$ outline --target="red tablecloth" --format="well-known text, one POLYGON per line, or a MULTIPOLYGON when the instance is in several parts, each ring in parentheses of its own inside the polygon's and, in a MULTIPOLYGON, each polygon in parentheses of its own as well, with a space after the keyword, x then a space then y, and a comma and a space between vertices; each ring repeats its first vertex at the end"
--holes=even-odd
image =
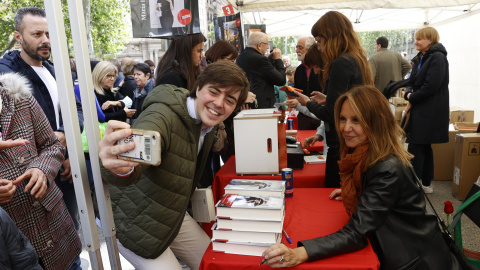
MULTIPOLYGON (((282 178, 281 174, 273 175, 236 175, 235 157, 233 154, 216 174, 212 186, 214 201, 216 202, 224 195, 224 187, 233 179, 251 179, 274 180, 281 180, 282 178)), ((320 188, 325 187, 325 163, 321 164, 304 164, 304 168, 300 170, 293 170, 293 177, 294 179, 293 184, 294 188, 320 188)))
MULTIPOLYGON (((317 130, 298 130, 297 133, 296 139, 304 146, 305 139, 314 135, 315 135, 316 131, 317 130)), ((307 150, 312 151, 316 151, 322 153, 323 153, 323 148, 324 144, 323 141, 321 142, 316 142, 313 146, 307 147, 307 150)))
MULTIPOLYGON (((339 230, 347 223, 349 218, 341 201, 331 200, 327 197, 334 189, 329 189, 295 188, 293 198, 286 198, 286 212, 285 216, 284 227, 292 240, 292 244, 288 244, 283 234, 283 241, 287 246, 292 248, 296 247, 297 241, 309 239, 330 234, 339 230)), ((379 269, 380 263, 370 244, 365 248, 355 252, 313 262, 302 264, 292 269, 340 270, 341 269, 370 270, 379 269)), ((221 270, 270 269, 267 265, 258 266, 263 257, 226 254, 224 253, 212 252, 211 244, 203 257, 200 267, 201 270, 221 270)))

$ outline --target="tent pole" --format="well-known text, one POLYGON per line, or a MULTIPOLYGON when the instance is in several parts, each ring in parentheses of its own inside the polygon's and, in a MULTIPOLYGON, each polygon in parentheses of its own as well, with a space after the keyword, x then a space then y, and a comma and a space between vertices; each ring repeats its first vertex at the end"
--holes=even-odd
MULTIPOLYGON (((61 1, 44 1, 45 9, 47 15, 53 59, 55 59, 55 65, 54 65, 59 98, 67 144, 74 186, 83 232, 84 240, 88 250, 92 266, 95 270, 103 269, 103 265, 100 250, 100 246, 94 214, 92 201, 81 138, 72 79, 70 68, 68 48, 65 31, 61 1)), ((79 75, 85 73, 85 68, 84 63, 80 60, 77 64, 79 75)), ((75 40, 77 34, 73 31, 77 25, 77 21, 71 20, 72 33, 75 40)), ((75 9, 72 5, 69 13, 76 13, 75 9)), ((92 110, 96 113, 95 107, 92 102, 92 110)), ((85 117, 88 110, 83 109, 85 117)), ((81 6, 79 12, 83 13, 81 6)), ((85 118, 87 124, 89 119, 85 118)), ((99 132, 97 123, 97 133, 99 132)))
MULTIPOLYGON (((80 62, 80 71, 78 75, 80 85, 80 89, 84 89, 81 93, 82 106, 84 114, 86 131, 89 136, 87 136, 92 172, 94 178, 95 190, 99 212, 101 220, 102 230, 105 240, 108 252, 111 269, 121 269, 120 259, 117 246, 116 233, 112 210, 108 185, 102 181, 99 162, 98 143, 100 140, 100 134, 96 109, 95 104, 95 98, 93 88, 93 83, 90 70, 90 65, 85 24, 82 1, 76 0, 68 0, 69 13, 72 29, 72 36, 74 44, 75 55, 77 58, 77 67, 80 62)), ((97 234, 96 225, 91 232, 97 234)), ((88 197, 91 198, 90 193, 88 197)))

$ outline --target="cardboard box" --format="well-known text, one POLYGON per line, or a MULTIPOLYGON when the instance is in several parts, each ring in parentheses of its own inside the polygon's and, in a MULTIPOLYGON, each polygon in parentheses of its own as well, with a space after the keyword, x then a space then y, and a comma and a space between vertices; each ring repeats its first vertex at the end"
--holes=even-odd
POLYGON ((480 133, 471 133, 469 134, 460 134, 456 135, 455 142, 454 172, 452 188, 452 195, 460 200, 464 200, 472 186, 480 175, 480 133))
POLYGON ((389 102, 395 106, 406 106, 407 102, 403 97, 391 97, 389 100, 389 102))
POLYGON ((450 110, 450 123, 463 122, 473 122, 474 120, 474 110, 472 110, 461 108, 455 107, 451 107, 450 110))
POLYGON ((406 89, 406 87, 401 87, 403 88, 399 88, 394 95, 396 96, 394 97, 402 98, 402 99, 404 98, 404 94, 406 89))
POLYGON ((403 111, 405 110, 406 106, 395 106, 392 104, 390 104, 390 107, 397 123, 399 125, 402 118, 403 111))
POLYGON ((472 133, 472 130, 463 131, 455 130, 453 125, 451 124, 449 128, 449 140, 447 143, 437 144, 432 144, 432 147, 434 159, 434 180, 449 181, 453 180, 454 163, 455 147, 455 136, 460 133, 472 133))
POLYGON ((476 132, 476 131, 478 127, 479 123, 465 122, 457 122, 454 124, 455 130, 458 130, 462 132, 476 132))

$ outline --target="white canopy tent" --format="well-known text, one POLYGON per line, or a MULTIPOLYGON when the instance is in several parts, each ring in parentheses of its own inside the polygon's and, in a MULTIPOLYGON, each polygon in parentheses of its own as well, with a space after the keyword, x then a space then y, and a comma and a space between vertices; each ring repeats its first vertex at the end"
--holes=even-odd
POLYGON ((310 35, 311 26, 325 13, 331 10, 337 10, 347 16, 352 22, 356 31, 372 31, 402 29, 416 29, 427 25, 435 27, 440 32, 440 41, 446 46, 450 68, 450 107, 459 107, 475 110, 475 120, 480 121, 480 28, 480 1, 464 0, 426 0, 422 1, 412 0, 399 1, 385 0, 248 0, 241 1, 228 0, 234 7, 242 13, 244 23, 257 24, 266 24, 267 35, 271 36, 310 35))
POLYGON ((243 1, 227 0, 243 14, 244 23, 257 24, 266 24, 268 36, 304 35, 308 35, 313 24, 325 13, 331 10, 337 10, 347 16, 354 23, 355 31, 369 31, 419 28, 426 24, 434 25, 471 15, 480 11, 480 4, 476 5, 479 1, 466 0, 412 1, 385 1, 377 0, 355 1, 333 0, 299 0, 295 1, 277 0, 247 0, 243 1))

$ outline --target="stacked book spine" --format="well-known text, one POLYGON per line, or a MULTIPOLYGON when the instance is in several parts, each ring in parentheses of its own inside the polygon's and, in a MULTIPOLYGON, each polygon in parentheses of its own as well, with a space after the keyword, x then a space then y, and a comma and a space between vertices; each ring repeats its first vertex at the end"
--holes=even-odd
POLYGON ((244 255, 261 256, 264 250, 270 246, 280 243, 282 236, 285 208, 284 191, 285 193, 285 182, 280 180, 242 180, 234 179, 225 188, 225 194, 222 198, 216 205, 216 223, 212 229, 212 240, 213 251, 244 255))

